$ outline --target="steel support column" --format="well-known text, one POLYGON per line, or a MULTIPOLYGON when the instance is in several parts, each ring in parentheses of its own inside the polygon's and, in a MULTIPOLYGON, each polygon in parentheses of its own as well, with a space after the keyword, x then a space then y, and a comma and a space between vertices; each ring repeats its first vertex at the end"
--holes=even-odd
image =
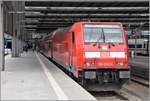
MULTIPOLYGON (((21 21, 24 20, 24 14, 21 14, 20 16, 20 22, 19 20, 20 24, 20 35, 21 35, 20 39, 21 45, 20 44, 21 49, 20 47, 20 53, 23 53, 23 45, 24 47, 23 42, 23 36, 24 34, 22 25, 24 25, 21 21)), ((24 11, 25 3, 23 0, 20 5, 20 11, 24 11)))
MULTIPOLYGON (((21 25, 20 27, 21 14, 17 14, 18 18, 17 23, 18 21, 18 32, 17 30, 18 38, 18 47, 19 55, 22 55, 20 54, 21 52, 21 47, 22 49, 21 44, 21 39, 22 41, 21 36, 21 25)), ((18 1, 17 7, 17 11, 21 11, 21 6, 22 6, 20 1, 19 3, 18 1)))
POLYGON ((19 51, 19 35, 18 34, 19 32, 18 23, 19 25, 18 20, 18 14, 16 13, 18 8, 18 2, 17 1, 13 3, 13 9, 14 7, 13 11, 14 9, 13 18, 13 31, 12 44, 12 57, 19 57, 20 56, 19 51))
POLYGON ((4 56, 4 33, 3 29, 4 31, 3 27, 4 29, 3 24, 3 4, 1 0, 0 3, 0 67, 3 72, 5 70, 4 66, 5 67, 4 63, 5 65, 4 59, 5 61, 4 56))

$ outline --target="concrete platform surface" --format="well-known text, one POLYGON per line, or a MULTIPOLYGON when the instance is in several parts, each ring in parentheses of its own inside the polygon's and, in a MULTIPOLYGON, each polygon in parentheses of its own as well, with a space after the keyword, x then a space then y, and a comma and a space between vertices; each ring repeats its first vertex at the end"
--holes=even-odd
POLYGON ((22 56, 18 58, 13 58, 9 55, 6 56, 6 70, 3 72, 1 72, 1 100, 97 100, 74 81, 65 74, 48 60, 46 58, 39 54, 31 52, 27 52, 29 53, 22 54, 22 56))

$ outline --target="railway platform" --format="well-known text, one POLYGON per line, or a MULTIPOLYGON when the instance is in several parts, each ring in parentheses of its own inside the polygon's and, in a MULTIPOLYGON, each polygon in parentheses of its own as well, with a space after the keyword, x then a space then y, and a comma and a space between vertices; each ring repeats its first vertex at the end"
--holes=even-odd
POLYGON ((85 90, 79 85, 69 77, 52 63, 47 59, 45 57, 38 53, 32 52, 30 50, 30 52, 22 54, 21 57, 17 58, 13 58, 9 55, 8 54, 5 58, 6 62, 6 69, 5 71, 1 71, 1 99, 4 100, 97 100, 92 95, 85 90))

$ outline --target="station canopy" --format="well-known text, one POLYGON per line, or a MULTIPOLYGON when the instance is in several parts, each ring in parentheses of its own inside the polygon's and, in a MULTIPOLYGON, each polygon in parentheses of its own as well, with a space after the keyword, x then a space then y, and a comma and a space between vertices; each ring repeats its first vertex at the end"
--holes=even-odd
POLYGON ((26 19, 21 22, 25 22, 25 30, 32 30, 38 32, 50 32, 58 28, 71 26, 74 22, 83 21, 91 21, 112 22, 121 22, 125 28, 125 29, 140 28, 144 30, 148 30, 149 28, 149 0, 50 0, 48 1, 26 1, 25 4, 25 18, 26 19))

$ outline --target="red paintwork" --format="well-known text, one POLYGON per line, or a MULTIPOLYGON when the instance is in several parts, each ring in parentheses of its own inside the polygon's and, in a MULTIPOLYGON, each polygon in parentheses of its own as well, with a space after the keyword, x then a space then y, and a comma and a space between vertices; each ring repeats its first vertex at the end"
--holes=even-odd
POLYGON ((49 57, 51 57, 60 64, 66 67, 67 69, 67 65, 73 65, 75 69, 74 69, 76 73, 73 74, 76 76, 78 76, 78 71, 80 71, 83 69, 88 69, 86 68, 95 69, 106 69, 110 68, 117 69, 127 69, 129 68, 128 63, 128 52, 126 40, 126 35, 121 23, 117 22, 76 22, 69 30, 69 31, 61 35, 55 34, 58 31, 54 31, 51 35, 50 34, 48 39, 52 41, 51 46, 50 44, 49 49, 45 44, 42 43, 48 51, 49 57), (93 43, 84 44, 84 40, 82 25, 84 24, 120 24, 121 26, 122 33, 123 37, 123 44, 116 44, 113 47, 107 43, 97 44, 100 46, 105 45, 103 46, 108 46, 112 47, 107 50, 108 51, 101 50, 97 47, 92 47, 93 43), (93 58, 91 59, 85 58, 85 52, 101 52, 101 58, 93 58), (114 52, 125 52, 126 55, 125 58, 110 58, 108 52, 114 52), (72 41, 72 32, 76 33, 75 34, 75 41, 73 45, 72 41), (124 65, 122 66, 116 64, 116 61, 120 61, 124 62, 124 65), (86 62, 94 62, 94 64, 92 64, 89 66, 86 65, 86 62))

